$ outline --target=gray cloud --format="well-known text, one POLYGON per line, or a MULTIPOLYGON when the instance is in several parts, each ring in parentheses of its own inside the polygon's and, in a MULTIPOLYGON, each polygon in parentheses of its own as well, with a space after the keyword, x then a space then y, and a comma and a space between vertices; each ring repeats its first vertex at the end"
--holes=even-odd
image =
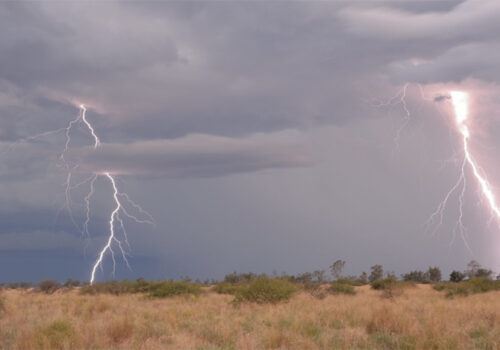
POLYGON ((59 231, 35 231, 33 232, 24 232, 4 233, 0 234, 0 251, 14 251, 18 250, 22 251, 66 249, 81 251, 82 249, 82 240, 74 236, 74 235, 59 231))
POLYGON ((175 178, 220 176, 237 173, 250 172, 271 168, 282 168, 307 167, 313 164, 312 156, 303 142, 296 142, 292 143, 282 140, 298 138, 296 133, 281 132, 281 134, 257 135, 243 139, 237 139, 217 136, 197 135, 190 135, 181 139, 169 140, 156 140, 137 142, 130 144, 103 144, 98 149, 88 148, 84 151, 80 151, 79 171, 94 173, 110 172, 121 175, 135 175, 153 177, 170 177, 175 178))
MULTIPOLYGON (((409 84, 406 98, 411 117, 401 130, 405 112, 397 97, 390 106, 375 107, 365 101, 387 101, 406 83, 422 83, 425 93, 437 102, 447 99, 445 91, 455 87, 473 92, 474 113, 494 116, 498 98, 499 4, 492 0, 400 2, 388 1, 332 2, 8 2, 0 3, 0 196, 0 233, 4 247, 0 262, 17 261, 14 273, 5 266, 1 275, 16 276, 16 271, 32 277, 56 270, 61 275, 77 270, 85 279, 89 262, 74 254, 72 237, 79 237, 83 214, 82 199, 89 187, 83 186, 74 191, 71 203, 77 228, 63 209, 55 224, 58 209, 64 204, 65 169, 59 158, 65 142, 64 132, 28 141, 29 136, 63 127, 77 116, 80 102, 88 105, 88 116, 103 144, 96 150, 90 147, 93 140, 82 124, 73 129, 68 160, 78 167, 72 180, 81 181, 91 172, 111 171, 120 175, 118 185, 158 219, 158 229, 130 226, 130 243, 146 260, 135 272, 125 271, 119 276, 148 276, 157 262, 156 277, 191 274, 197 277, 219 276, 234 269, 263 271, 274 268, 296 272, 330 266, 332 258, 346 258, 355 274, 375 263, 387 264, 390 269, 427 268, 428 264, 441 264, 446 268, 456 268, 471 256, 454 245, 452 258, 445 257, 456 214, 452 205, 441 237, 428 237, 421 233, 422 224, 456 174, 452 167, 440 171, 438 166, 460 148, 447 124, 449 104, 427 103, 415 85, 409 84), (48 248, 56 240, 64 242, 56 254, 48 248), (392 150, 396 132, 399 136, 399 153, 392 150)), ((107 228, 106 217, 112 208, 109 182, 100 177, 92 204, 92 234, 97 243, 88 252, 92 259, 107 228)), ((482 221, 471 206, 467 212, 475 245, 484 254, 492 245, 482 221)), ((478 143, 495 145, 494 137, 480 134, 481 123, 489 122, 495 131, 494 119, 477 118, 478 143)), ((482 162, 491 182, 498 183, 493 162, 482 162)), ((475 203, 473 184, 466 196, 475 203)), ((484 154, 485 159, 495 159, 494 155, 484 154)))
POLYGON ((384 40, 409 40, 413 39, 450 42, 455 40, 468 41, 476 39, 486 40, 498 38, 495 33, 500 29, 498 18, 500 10, 500 4, 494 0, 468 0, 456 5, 452 10, 444 12, 440 11, 428 11, 421 13, 417 13, 399 10, 388 7, 373 7, 369 8, 355 7, 343 9, 340 13, 340 17, 346 22, 349 30, 356 34, 384 40))
POLYGON ((409 80, 424 83, 449 82, 459 82, 468 78, 478 79, 487 82, 500 82, 500 42, 487 42, 470 44, 454 47, 443 54, 436 57, 431 61, 415 64, 411 62, 400 62, 390 65, 388 69, 389 74, 398 77, 403 80, 409 80))

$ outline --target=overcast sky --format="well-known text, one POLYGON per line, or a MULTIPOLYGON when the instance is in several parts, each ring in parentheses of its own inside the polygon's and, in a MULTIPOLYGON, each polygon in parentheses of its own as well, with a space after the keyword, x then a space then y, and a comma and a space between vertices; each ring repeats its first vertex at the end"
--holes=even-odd
MULTIPOLYGON (((116 278, 179 278, 220 278, 233 271, 299 273, 328 267, 336 259, 346 260, 346 274, 358 274, 376 263, 398 273, 438 265, 446 272, 463 268, 472 259, 500 272, 500 231, 468 170, 464 210, 465 236, 453 231, 459 214, 458 193, 450 197, 441 226, 425 224, 458 177, 462 154, 449 99, 449 90, 469 91, 471 102, 471 148, 493 187, 500 188, 499 152, 500 112, 500 3, 496 0, 468 0, 462 1, 190 2, 1 2, 0 12, 0 282, 52 278, 88 279, 92 265, 107 237, 109 216, 113 209, 112 187, 105 177, 98 177, 91 203, 90 239, 82 238, 88 182, 71 191, 72 220, 65 205, 66 168, 59 157, 66 143, 64 130, 33 139, 33 135, 62 128, 79 116, 79 104, 87 105, 87 116, 103 144, 94 150, 92 137, 81 122, 72 129, 67 159, 73 166, 73 186, 93 173, 112 172, 117 178, 117 185, 156 219, 155 227, 126 221, 130 246, 130 271, 118 257, 116 278), (401 102, 404 88, 408 117, 401 102)), ((109 254, 97 279, 113 279, 109 254)))

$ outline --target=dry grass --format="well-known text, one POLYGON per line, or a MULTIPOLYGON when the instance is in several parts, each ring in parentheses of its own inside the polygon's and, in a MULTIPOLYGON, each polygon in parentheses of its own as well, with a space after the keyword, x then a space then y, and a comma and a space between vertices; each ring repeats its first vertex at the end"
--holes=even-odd
POLYGON ((50 295, 16 290, 6 290, 1 293, 5 310, 0 313, 0 349, 226 349, 493 349, 500 349, 500 292, 492 292, 461 298, 448 299, 427 285, 419 285, 391 298, 381 298, 381 292, 372 290, 367 286, 356 288, 357 295, 331 295, 318 299, 305 292, 298 293, 289 302, 272 305, 247 304, 231 305, 232 296, 208 292, 198 296, 151 299, 138 294, 114 296, 110 295, 80 295, 75 291, 50 295))

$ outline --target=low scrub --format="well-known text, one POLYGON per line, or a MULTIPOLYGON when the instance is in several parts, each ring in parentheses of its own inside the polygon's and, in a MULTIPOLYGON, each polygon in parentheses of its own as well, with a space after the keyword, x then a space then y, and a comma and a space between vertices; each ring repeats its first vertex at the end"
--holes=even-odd
POLYGON ((268 303, 277 303, 277 302, 289 300, 293 294, 298 289, 291 283, 282 279, 270 279, 267 277, 258 277, 253 280, 247 285, 241 287, 237 292, 234 302, 237 303, 245 302, 268 303))
POLYGON ((463 296, 467 296, 471 294, 482 293, 490 291, 500 290, 500 281, 494 281, 488 278, 484 277, 477 277, 466 281, 458 282, 445 282, 437 284, 434 287, 435 290, 440 291, 444 291, 446 297, 463 296))
POLYGON ((388 277, 390 278, 387 278, 380 280, 373 281, 371 284, 371 287, 376 290, 384 290, 392 288, 398 283, 396 279, 392 277, 388 277))
POLYGON ((38 283, 37 287, 39 291, 40 291, 47 294, 51 294, 58 290, 61 286, 59 282, 55 280, 49 279, 48 280, 44 280, 38 283))
POLYGON ((236 283, 223 282, 219 282, 214 286, 213 291, 219 294, 225 294, 236 295, 241 289, 245 287, 246 284, 239 283, 235 284, 236 283))
POLYGON ((80 294, 92 294, 90 295, 99 294, 109 294, 118 295, 139 292, 138 288, 139 288, 138 282, 135 282, 126 280, 124 281, 112 281, 97 283, 90 285, 85 286, 80 289, 80 294))
POLYGON ((168 297, 182 295, 199 295, 202 291, 200 286, 195 284, 190 283, 185 281, 165 281, 160 283, 159 283, 150 288, 149 293, 150 297, 161 297, 159 298, 168 297))
POLYGON ((332 282, 327 290, 329 293, 334 294, 339 294, 354 295, 357 293, 356 292, 353 285, 345 283, 343 283, 340 281, 334 281, 336 282, 332 282))

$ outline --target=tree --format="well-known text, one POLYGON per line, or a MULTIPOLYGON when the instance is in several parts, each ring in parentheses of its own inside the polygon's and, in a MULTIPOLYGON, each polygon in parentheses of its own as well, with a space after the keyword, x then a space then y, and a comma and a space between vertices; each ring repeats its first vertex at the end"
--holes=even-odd
POLYGON ((442 277, 440 269, 437 267, 429 267, 429 268, 426 274, 427 274, 428 280, 432 283, 437 283, 441 281, 442 277))
POLYGON ((325 270, 314 270, 312 274, 313 281, 319 283, 325 283, 326 281, 326 275, 325 270))
POLYGON ((475 276, 473 277, 484 277, 490 279, 492 278, 493 271, 488 269, 482 268, 481 268, 477 270, 475 276))
POLYGON ((465 275, 470 279, 472 278, 479 277, 491 278, 493 273, 494 272, 490 270, 482 267, 479 263, 474 260, 472 260, 467 264, 468 270, 465 271, 465 275))
POLYGON ((371 272, 369 277, 369 281, 372 282, 379 280, 381 280, 383 277, 383 269, 382 265, 380 265, 376 264, 378 265, 373 265, 371 268, 371 272))
POLYGON ((475 260, 471 260, 467 265, 468 269, 465 272, 465 276, 466 276, 470 279, 476 277, 477 272, 480 268, 481 270, 481 265, 476 261, 475 260))
POLYGON ((302 283, 306 284, 308 283, 312 283, 312 277, 313 279, 312 273, 308 272, 307 272, 294 276, 293 275, 292 281, 296 283, 302 283))
POLYGON ((340 260, 335 261, 330 267, 331 272, 333 276, 337 279, 341 278, 342 274, 342 271, 344 267, 346 262, 342 260, 338 259, 340 260))
POLYGON ((403 280, 406 281, 411 281, 419 283, 423 283, 427 281, 426 274, 422 271, 415 270, 408 273, 402 275, 403 280))
POLYGON ((391 278, 397 280, 397 279, 396 275, 394 271, 387 271, 385 272, 386 278, 391 278))
POLYGON ((364 284, 368 283, 368 275, 364 270, 359 277, 358 280, 358 281, 364 284))
POLYGON ((462 272, 454 270, 455 271, 452 271, 449 278, 451 282, 455 282, 457 283, 461 281, 465 278, 465 274, 462 273, 462 272))
POLYGON ((76 287, 80 286, 80 281, 76 280, 72 280, 71 278, 67 278, 69 279, 64 283, 64 287, 76 287))

